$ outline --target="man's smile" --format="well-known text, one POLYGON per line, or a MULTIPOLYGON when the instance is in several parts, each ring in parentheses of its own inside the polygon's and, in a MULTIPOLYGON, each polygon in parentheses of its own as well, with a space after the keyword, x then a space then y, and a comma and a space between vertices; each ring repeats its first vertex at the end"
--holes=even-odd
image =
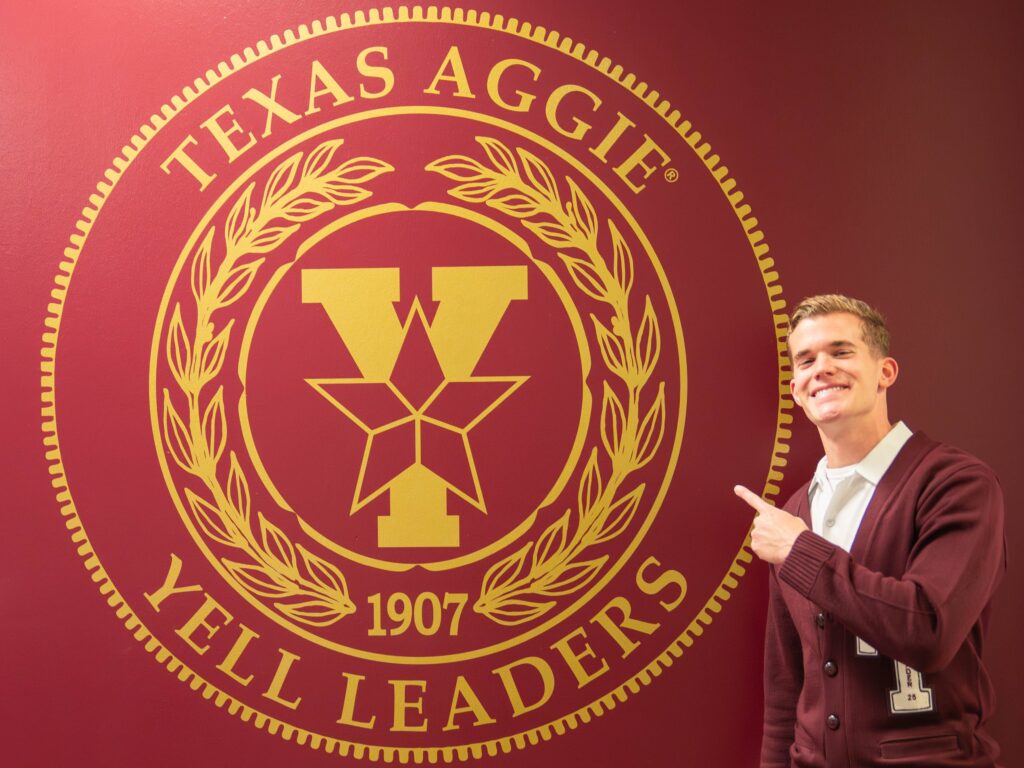
POLYGON ((850 388, 845 385, 830 385, 830 386, 819 388, 811 393, 811 398, 816 398, 819 394, 842 391, 850 388))

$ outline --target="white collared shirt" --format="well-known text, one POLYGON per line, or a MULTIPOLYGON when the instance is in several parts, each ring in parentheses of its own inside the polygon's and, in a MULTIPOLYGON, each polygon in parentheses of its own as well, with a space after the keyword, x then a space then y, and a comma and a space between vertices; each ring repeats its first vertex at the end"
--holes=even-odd
POLYGON ((845 467, 828 468, 826 456, 820 460, 808 491, 813 531, 846 551, 850 551, 865 512, 879 482, 903 446, 912 435, 911 431, 902 421, 897 423, 859 463, 845 467))

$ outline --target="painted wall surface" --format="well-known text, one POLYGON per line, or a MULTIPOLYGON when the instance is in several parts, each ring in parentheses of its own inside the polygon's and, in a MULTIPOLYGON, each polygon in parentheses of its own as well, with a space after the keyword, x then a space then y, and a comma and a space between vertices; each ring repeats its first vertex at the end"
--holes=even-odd
MULTIPOLYGON (((748 227, 763 232, 787 305, 810 293, 838 290, 876 303, 888 316, 901 369, 890 411, 916 429, 974 452, 994 467, 1006 490, 1010 570, 997 598, 988 652, 1000 700, 992 725, 1008 767, 1023 761, 1020 642, 1022 578, 1015 551, 1024 536, 1016 474, 1022 460, 1019 390, 1022 272, 1019 267, 1024 70, 1018 39, 1024 13, 1013 3, 871 3, 841 8, 812 3, 546 3, 519 1, 457 5, 524 19, 579 41, 648 82, 700 131, 743 192, 748 227)), ((1 732, 8 766, 330 765, 340 759, 267 733, 215 707, 159 665, 107 606, 83 565, 54 498, 40 418, 40 349, 55 274, 91 193, 123 145, 182 87, 247 46, 316 19, 385 5, 329 2, 98 2, 80 5, 43 1, 0 9, 0 164, 3 180, 2 311, 4 535, 1 732)), ((524 749, 481 759, 495 765, 755 765, 761 721, 761 660, 766 568, 754 562, 683 656, 611 711, 524 749)), ((682 308, 691 401, 712 406, 688 410, 680 472, 707 479, 668 494, 663 515, 699 497, 716 532, 739 547, 748 523, 746 508, 730 495, 731 482, 762 483, 768 470, 776 415, 774 339, 768 299, 708 255, 694 265, 661 249, 670 281, 686 274, 707 282, 699 301, 682 308), (750 446, 737 419, 751 408, 750 446)), ((680 164, 681 180, 669 182, 661 167, 634 207, 666 220, 677 204, 681 222, 708 203, 683 191, 691 179, 680 164)), ((805 480, 820 452, 817 436, 796 413, 779 495, 783 499, 805 480)), ((693 600, 706 600, 729 562, 684 567, 693 600)), ((108 279, 112 296, 133 294, 88 246, 80 280, 108 279)), ((109 319, 99 301, 68 324, 67 348, 109 319)), ((705 222, 711 232, 720 220, 734 228, 722 247, 750 247, 723 195, 705 222)), ((156 190, 168 177, 156 172, 151 185, 169 220, 192 199, 174 189, 156 190)), ((663 560, 700 544, 700 527, 689 517, 688 544, 667 534, 657 551, 663 560)), ((137 215, 120 219, 124 238, 140 240, 165 223, 137 215)), ((97 432, 67 441, 102 450, 110 436, 97 432)), ((425 30, 423 48, 447 49, 443 31, 425 30)), ((109 369, 92 372, 98 403, 102 401, 109 369)), ((82 354, 65 365, 87 376, 90 358, 82 354)), ((702 234, 680 237, 680 248, 713 242, 702 234)), ((529 55, 556 57, 539 43, 524 43, 529 55)), ((140 331, 147 355, 155 314, 140 331)), ((78 452, 83 489, 92 464, 78 452)), ((149 579, 163 579, 166 553, 149 579)))

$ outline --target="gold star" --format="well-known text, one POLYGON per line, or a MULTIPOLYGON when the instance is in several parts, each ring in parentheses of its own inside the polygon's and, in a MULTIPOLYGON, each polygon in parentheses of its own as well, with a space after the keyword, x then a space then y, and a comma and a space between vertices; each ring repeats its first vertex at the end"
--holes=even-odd
POLYGON ((386 491, 392 491, 392 508, 402 479, 417 478, 414 484, 421 492, 429 475, 438 479, 444 488, 486 514, 486 507, 470 441, 470 432, 528 380, 529 376, 472 376, 449 380, 442 371, 429 338, 426 321, 419 301, 415 299, 403 326, 403 344, 390 376, 385 379, 344 378, 306 379, 307 383, 367 435, 350 513, 354 514, 386 491))

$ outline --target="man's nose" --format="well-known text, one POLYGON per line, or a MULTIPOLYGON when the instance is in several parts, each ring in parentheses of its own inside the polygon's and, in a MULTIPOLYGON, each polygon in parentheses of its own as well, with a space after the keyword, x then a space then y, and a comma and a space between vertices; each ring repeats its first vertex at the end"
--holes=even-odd
POLYGON ((822 376, 829 376, 833 374, 835 369, 832 359, 828 354, 820 354, 815 359, 812 368, 812 372, 815 377, 822 376))

